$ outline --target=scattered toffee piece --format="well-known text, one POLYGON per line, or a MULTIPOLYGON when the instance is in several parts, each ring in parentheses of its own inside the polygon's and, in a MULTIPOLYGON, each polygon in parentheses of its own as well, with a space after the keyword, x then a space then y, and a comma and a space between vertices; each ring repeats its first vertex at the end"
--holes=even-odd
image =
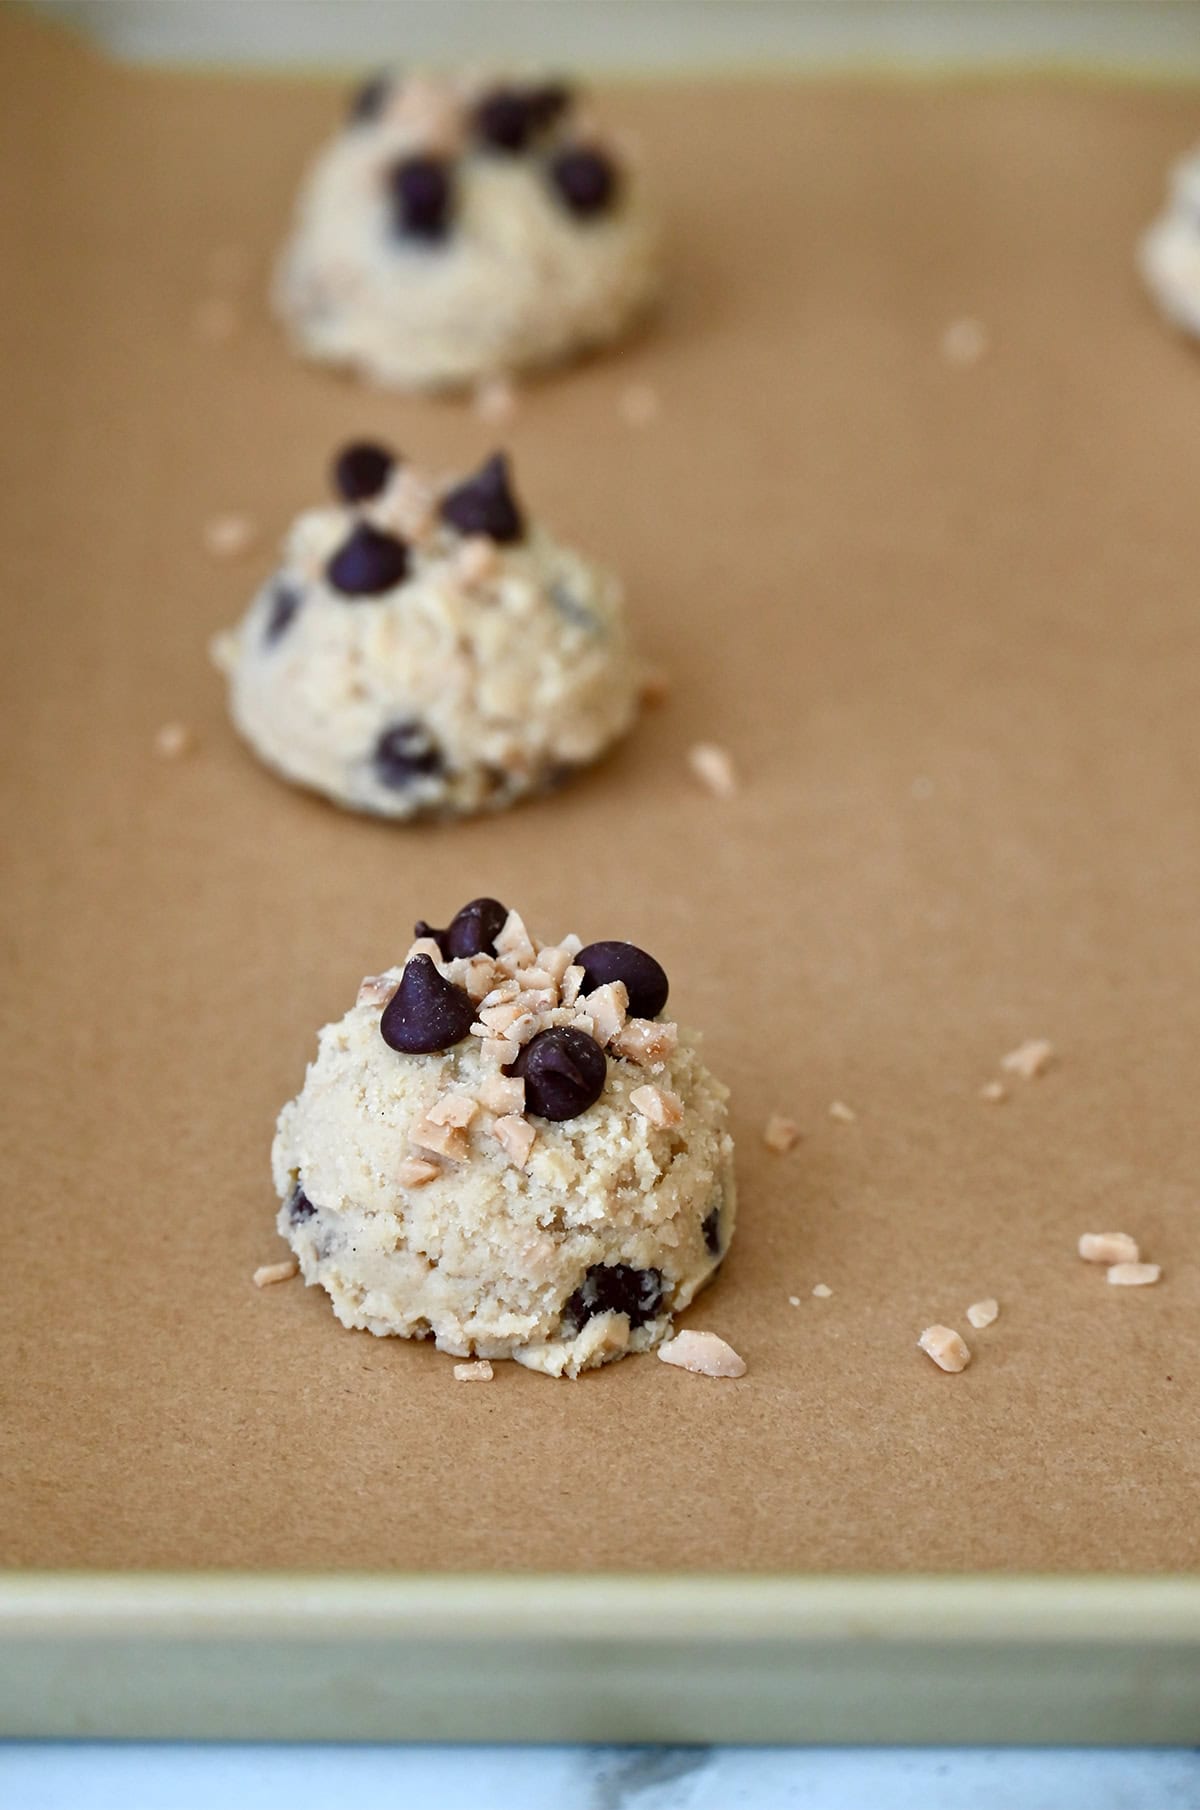
POLYGON ((521 1047, 518 1057, 504 1072, 524 1079, 526 1112, 554 1121, 564 1121, 581 1115, 600 1097, 607 1077, 607 1060, 601 1047, 588 1035, 571 1027, 558 1027, 541 1031, 521 1047))
POLYGON ((344 595, 352 597, 380 595, 402 582, 408 572, 408 549, 403 540, 360 521, 326 565, 326 576, 329 583, 344 595))
POLYGON ((574 960, 586 971, 580 992, 586 994, 609 982, 622 981, 627 989, 629 1015, 641 1018, 654 1018, 662 1011, 668 998, 669 984, 665 971, 653 957, 631 943, 612 940, 593 943, 582 949, 574 960))
POLYGON ((382 446, 369 442, 355 442, 344 447, 336 457, 331 471, 334 490, 345 501, 351 503, 364 501, 376 496, 384 489, 397 462, 393 454, 382 446))
POLYGON ((317 1210, 304 1193, 301 1185, 297 1183, 287 1203, 288 1220, 290 1224, 296 1225, 314 1216, 317 1210))
POLYGON ((510 486, 507 457, 502 453, 496 453, 473 475, 442 498, 440 513, 443 520, 463 535, 483 535, 500 544, 516 542, 524 535, 524 522, 510 486))
POLYGON ((663 1278, 658 1270, 640 1270, 624 1264, 605 1265, 597 1264, 588 1269, 582 1286, 571 1295, 563 1309, 563 1325, 578 1331, 594 1316, 610 1311, 627 1315, 631 1329, 636 1329, 654 1317, 663 1299, 663 1278))
POLYGON ((382 784, 394 790, 402 790, 416 778, 441 772, 444 765, 440 750, 425 728, 419 723, 407 722, 392 726, 380 736, 373 754, 373 764, 376 775, 382 784))
POLYGON ((710 1253, 715 1256, 721 1253, 721 1216, 719 1207, 714 1207, 705 1218, 702 1224, 702 1231, 706 1247, 710 1253))
POLYGON ((442 160, 425 156, 412 156, 392 165, 387 176, 392 204, 393 222, 397 231, 406 236, 437 243, 448 235, 453 197, 453 186, 449 166, 442 160))
POLYGON ((495 955, 495 939, 508 918, 508 908, 495 899, 484 897, 471 901, 458 911, 447 928, 438 930, 419 919, 414 927, 414 937, 431 938, 436 941, 445 959, 467 958, 480 954, 495 955))
POLYGON ((390 72, 380 71, 369 77, 353 94, 348 112, 349 124, 360 124, 372 122, 379 117, 398 79, 390 72))
POLYGON ((287 630, 303 601, 302 592, 296 587, 280 581, 274 586, 271 596, 269 613, 264 638, 268 645, 275 643, 287 630))
POLYGON ((401 1053, 431 1053, 452 1047, 467 1036, 474 1018, 474 1007, 466 992, 443 977, 429 956, 420 954, 407 961, 399 986, 381 1015, 380 1031, 385 1043, 401 1053))
POLYGON ((550 163, 550 179, 560 199, 569 212, 580 218, 592 218, 607 211, 615 199, 618 183, 615 164, 599 150, 574 147, 559 152, 550 163))

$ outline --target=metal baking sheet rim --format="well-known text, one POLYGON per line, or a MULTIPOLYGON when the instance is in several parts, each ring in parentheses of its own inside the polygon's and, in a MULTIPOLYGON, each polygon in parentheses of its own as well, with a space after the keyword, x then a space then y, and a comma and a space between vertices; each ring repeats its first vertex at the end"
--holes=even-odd
POLYGON ((368 1576, 26 1573, 0 1578, 0 1734, 7 1736, 363 1740, 1174 1744, 1200 1741, 1200 1579, 1193 1577, 1022 1577, 368 1576))

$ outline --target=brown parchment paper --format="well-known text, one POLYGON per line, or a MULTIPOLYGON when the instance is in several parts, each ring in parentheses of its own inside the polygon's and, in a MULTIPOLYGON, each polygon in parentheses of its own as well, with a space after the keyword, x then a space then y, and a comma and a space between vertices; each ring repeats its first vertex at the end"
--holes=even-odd
POLYGON ((1200 127, 1195 94, 1028 84, 937 89, 750 83, 618 91, 607 110, 641 134, 670 232, 673 296, 657 331, 623 353, 528 392, 506 430, 522 493, 555 526, 623 571, 645 651, 671 672, 674 694, 609 764, 556 798, 495 821, 406 831, 351 818, 268 777, 232 736, 205 643, 241 610, 293 511, 321 495, 328 452, 349 433, 380 434, 437 468, 465 467, 498 438, 466 405, 386 399, 291 362, 261 300, 300 168, 340 111, 340 90, 295 82, 120 72, 10 15, 1 22, 3 447, 5 982, 0 1551, 8 1565, 794 1569, 1187 1568, 1197 1560, 1200 1096, 1200 359, 1156 320, 1130 273, 1133 238, 1159 201, 1165 165, 1200 127), (539 927, 636 938, 665 961, 676 1009, 733 1087, 742 1194, 740 1231, 720 1282, 687 1317, 728 1337, 750 1365, 744 1382, 712 1384, 642 1358, 570 1385, 501 1365, 491 1387, 461 1387, 434 1350, 342 1331, 317 1291, 251 1287, 254 1266, 279 1256, 267 1162, 274 1115, 361 976, 397 958, 419 913, 437 920, 481 890, 518 904, 539 927), (1073 1254, 1081 1230, 1130 1230, 1165 1271, 1157 1289, 1118 1290, 1073 1254), (190 329, 225 245, 250 256, 236 336, 211 344, 190 329), (1058 1065, 996 1107, 977 1097, 1004 1052, 1031 1035, 1053 1040, 1058 1065), (684 752, 701 737, 733 751, 743 790, 720 804, 690 780, 684 752), (204 521, 232 508, 262 525, 254 555, 222 565, 202 549, 204 521), (977 1354, 966 1374, 943 1376, 914 1347, 931 1320, 961 1327, 977 1354), (957 315, 985 321, 992 347, 974 369, 949 367, 938 342, 957 315), (759 1142, 769 1111, 795 1114, 806 1139, 784 1158, 759 1142), (654 385, 661 418, 635 430, 618 410, 630 382, 654 385), (198 738, 182 761, 155 758, 155 730, 177 718, 198 738), (972 1334, 963 1310, 986 1294, 1002 1303, 996 1326, 972 1334))

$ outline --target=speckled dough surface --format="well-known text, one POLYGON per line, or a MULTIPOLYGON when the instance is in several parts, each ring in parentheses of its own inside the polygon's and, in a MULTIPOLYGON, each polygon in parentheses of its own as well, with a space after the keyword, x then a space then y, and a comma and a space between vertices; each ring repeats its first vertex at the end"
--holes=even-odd
POLYGON ((337 471, 375 455, 379 491, 301 514, 285 540, 280 568, 257 594, 240 626, 214 643, 214 658, 227 675, 233 722, 264 762, 284 776, 351 808, 401 818, 492 810, 562 782, 573 769, 593 761, 630 727, 636 710, 636 679, 618 581, 519 513, 499 458, 453 490, 441 492, 377 447, 358 447, 343 453, 337 471))
POLYGON ((573 936, 551 946, 533 941, 516 913, 508 913, 493 944, 470 956, 446 956, 446 932, 417 939, 405 963, 364 981, 356 1005, 324 1030, 301 1092, 280 1113, 272 1157, 281 1231, 299 1260, 306 1283, 324 1286, 342 1323, 381 1335, 428 1338, 456 1357, 510 1358, 551 1375, 569 1375, 657 1344, 720 1263, 734 1228, 735 1189, 725 1090, 700 1060, 695 1040, 663 1016, 636 1017, 637 982, 599 981, 594 960, 573 936), (597 1061, 596 1081, 577 1094, 579 1069, 537 1061, 547 1048, 556 1059, 564 1032, 597 1061), (468 1018, 472 1026, 447 1048, 408 1054, 384 1039, 427 1041, 462 1032, 468 1018), (451 1032, 424 1030, 432 1010, 434 1026, 462 1007, 451 1032))
POLYGON ((349 367, 381 385, 418 389, 460 386, 491 375, 550 365, 615 339, 644 314, 658 290, 657 239, 635 170, 599 134, 562 86, 413 75, 377 79, 362 90, 341 133, 321 152, 302 187, 293 234, 277 266, 274 305, 302 354, 349 367))
POLYGON ((1164 313, 1177 326, 1200 337, 1200 146, 1176 165, 1171 173, 1167 206, 1142 239, 1138 249, 1138 261, 1144 280, 1164 313))

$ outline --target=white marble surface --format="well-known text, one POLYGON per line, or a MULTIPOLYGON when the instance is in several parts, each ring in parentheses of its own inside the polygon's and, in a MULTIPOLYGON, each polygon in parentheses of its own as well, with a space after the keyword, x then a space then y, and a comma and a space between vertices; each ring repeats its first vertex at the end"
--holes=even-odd
POLYGON ((120 1744, 0 1743, 0 1804, 7 1810, 326 1810, 335 1805, 369 1805, 374 1810, 789 1810, 1132 1810, 1200 1810, 1200 1753, 1184 1750, 800 1750, 792 1749, 203 1746, 120 1744))

